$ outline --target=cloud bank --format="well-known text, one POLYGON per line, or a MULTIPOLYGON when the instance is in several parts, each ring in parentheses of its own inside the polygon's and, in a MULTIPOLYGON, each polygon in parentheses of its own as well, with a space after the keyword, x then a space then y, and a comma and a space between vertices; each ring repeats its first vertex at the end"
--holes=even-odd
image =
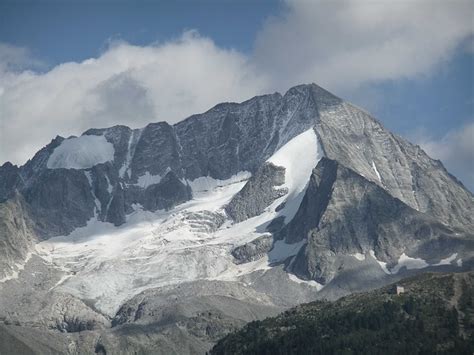
MULTIPOLYGON (((104 127, 120 124, 139 127, 153 121, 177 122, 191 114, 204 111, 221 101, 241 101, 257 94, 284 91, 294 84, 315 82, 339 94, 348 94, 369 83, 428 75, 439 65, 451 57, 456 49, 473 36, 471 19, 472 2, 468 0, 368 1, 305 1, 287 0, 282 15, 268 19, 256 37, 253 53, 246 55, 232 49, 219 47, 209 38, 204 37, 195 31, 189 31, 174 40, 142 47, 123 42, 114 42, 98 57, 79 62, 63 63, 45 72, 36 71, 39 63, 30 57, 26 49, 0 43, 0 163, 9 160, 20 165, 58 134, 65 136, 76 135, 91 127, 104 127)), ((445 143, 455 150, 461 148, 454 145, 455 139, 446 139, 445 143)))
POLYGON ((106 127, 118 124, 140 127, 155 121, 176 122, 191 114, 203 111, 222 101, 243 100, 263 90, 263 83, 251 68, 247 58, 235 51, 219 48, 209 39, 201 37, 195 32, 185 32, 180 38, 166 43, 141 47, 123 43, 113 43, 101 56, 78 63, 65 63, 57 66, 45 73, 23 71, 19 73, 5 72, 0 75, 0 145, 0 161, 10 160, 21 164, 57 134, 67 136, 80 133, 91 127, 106 127))
POLYGON ((354 90, 363 83, 414 77, 429 73, 437 65, 450 58, 457 47, 469 37, 473 30, 472 19, 473 3, 468 0, 415 0, 411 1, 367 0, 301 1, 286 0, 287 10, 282 16, 270 18, 256 40, 255 59, 259 67, 267 66, 272 75, 272 86, 285 88, 294 84, 306 81, 310 78, 331 90, 341 91, 354 90))

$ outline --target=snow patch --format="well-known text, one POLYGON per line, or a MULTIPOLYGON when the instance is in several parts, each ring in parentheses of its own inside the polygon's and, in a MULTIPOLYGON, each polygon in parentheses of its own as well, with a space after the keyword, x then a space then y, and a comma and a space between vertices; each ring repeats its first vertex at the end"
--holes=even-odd
POLYGON ((303 280, 297 277, 296 275, 292 274, 288 274, 288 276, 290 280, 299 284, 306 284, 312 287, 315 287, 317 291, 319 291, 325 286, 313 280, 303 280))
POLYGON ((47 162, 47 168, 52 169, 57 169, 61 168, 70 169, 87 169, 99 164, 114 160, 114 146, 106 140, 104 136, 85 135, 76 138, 70 138, 63 141, 59 146, 54 149, 47 162))
POLYGON ((119 177, 124 178, 126 172, 128 176, 129 179, 131 176, 130 163, 133 157, 135 152, 136 146, 140 138, 143 131, 143 127, 142 129, 137 129, 133 130, 130 136, 128 144, 127 153, 124 163, 120 169, 119 172, 119 177))
POLYGON ((101 210, 101 204, 94 192, 92 178, 91 172, 89 171, 84 171, 84 173, 89 183, 89 185, 91 189, 91 193, 94 199, 94 201, 96 208, 94 213, 95 213, 96 216, 101 210))
POLYGON ((236 174, 225 180, 215 179, 209 176, 201 177, 197 178, 194 180, 187 180, 187 184, 191 187, 193 194, 197 194, 197 195, 212 191, 218 188, 230 185, 231 184, 239 183, 247 180, 251 177, 251 173, 247 171, 243 171, 236 174))
POLYGON ((450 265, 457 257, 458 253, 453 253, 450 257, 443 259, 438 263, 433 265, 434 266, 450 265))
POLYGON ((285 216, 285 222, 290 221, 295 215, 302 201, 312 171, 316 166, 322 156, 319 149, 317 137, 313 129, 311 128, 292 139, 282 147, 271 157, 266 161, 278 166, 285 167, 285 183, 277 188, 287 188, 289 193, 278 202, 285 202, 285 207, 281 214, 285 216))
POLYGON ((372 161, 372 167, 374 171, 375 172, 377 177, 380 183, 381 182, 382 182, 381 178, 380 173, 379 173, 374 161, 372 161))
POLYGON ((387 266, 387 263, 382 261, 380 261, 376 258, 374 250, 370 250, 369 253, 374 260, 379 264, 382 269, 386 274, 390 275, 392 273, 388 270, 387 266))
POLYGON ((108 185, 107 188, 108 193, 111 194, 112 194, 113 190, 113 187, 108 176, 106 174, 105 177, 108 185))
POLYGON ((413 269, 420 269, 428 267, 429 265, 425 260, 418 258, 412 258, 408 256, 404 253, 402 253, 402 254, 399 258, 397 265, 391 270, 391 273, 394 274, 398 273, 401 268, 404 267, 408 270, 413 269))
POLYGON ((72 274, 65 274, 67 275, 63 275, 57 283, 51 287, 48 291, 50 291, 54 289, 63 283, 68 279, 74 275, 72 274))
POLYGON ((146 188, 154 184, 158 184, 161 180, 163 178, 159 175, 152 175, 148 172, 145 172, 145 174, 138 177, 138 181, 135 185, 140 187, 142 188, 146 188))
MULTIPOLYGON (((375 254, 371 249, 370 254, 379 264, 383 270, 387 274, 391 275, 397 274, 404 266, 407 270, 418 269, 422 269, 431 266, 436 266, 449 265, 456 260, 458 254, 454 253, 450 256, 442 260, 438 263, 434 264, 429 264, 424 260, 420 258, 412 258, 408 256, 404 253, 401 254, 396 265, 389 271, 387 267, 387 263, 380 261, 376 259, 375 254)), ((462 266, 462 260, 458 259, 456 262, 457 266, 462 266)))
POLYGON ((366 257, 365 258, 365 254, 359 253, 354 253, 356 254, 351 254, 351 256, 352 256, 358 260, 360 261, 364 261, 366 257))

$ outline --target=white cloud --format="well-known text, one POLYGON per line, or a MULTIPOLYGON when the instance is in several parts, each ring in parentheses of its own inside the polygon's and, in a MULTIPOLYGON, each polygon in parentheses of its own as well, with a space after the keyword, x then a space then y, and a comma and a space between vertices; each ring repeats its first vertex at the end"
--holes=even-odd
POLYGON ((26 49, 0 44, 0 162, 8 160, 21 165, 57 134, 65 136, 76 135, 91 127, 104 127, 120 124, 136 127, 163 120, 173 123, 195 113, 204 111, 221 101, 240 101, 265 92, 284 91, 294 84, 315 82, 343 96, 355 92, 360 85, 376 81, 409 78, 428 72, 451 55, 454 50, 472 35, 472 2, 468 0, 396 1, 381 0, 309 1, 286 0, 286 11, 280 16, 267 20, 257 37, 253 54, 248 55, 216 46, 212 40, 191 31, 172 41, 142 47, 120 42, 113 43, 100 56, 78 63, 73 62, 61 64, 44 73, 24 69, 38 66, 37 61, 31 59, 26 49))
POLYGON ((23 72, 19 74, 7 73, 0 75, 0 98, 1 138, 0 161, 10 160, 16 163, 22 163, 57 134, 65 136, 76 135, 91 127, 104 127, 121 124, 137 127, 143 126, 150 122, 165 120, 172 123, 182 119, 189 115, 203 111, 222 101, 240 101, 263 91, 263 81, 251 68, 246 57, 232 50, 218 48, 210 39, 204 38, 191 31, 174 41, 145 47, 134 46, 126 43, 115 43, 97 58, 78 63, 71 62, 59 65, 45 73, 23 72))
POLYGON ((418 131, 410 138, 425 150, 427 154, 433 158, 441 160, 448 170, 461 180, 470 190, 474 192, 474 121, 462 127, 450 131, 440 139, 435 139, 429 135, 426 131, 418 131))
POLYGON ((287 10, 283 16, 271 18, 257 38, 255 56, 259 67, 267 67, 273 81, 272 85, 281 88, 285 88, 296 83, 314 81, 327 88, 338 92, 352 90, 367 82, 405 78, 427 73, 435 66, 450 56, 460 43, 473 33, 472 16, 474 10, 472 0, 419 0, 403 1, 381 0, 358 0, 310 1, 286 0, 287 10))

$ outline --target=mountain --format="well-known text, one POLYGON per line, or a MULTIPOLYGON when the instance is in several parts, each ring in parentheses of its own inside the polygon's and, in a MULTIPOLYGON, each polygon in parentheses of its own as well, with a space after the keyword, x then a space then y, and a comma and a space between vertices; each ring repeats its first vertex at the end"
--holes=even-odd
POLYGON ((204 353, 224 334, 254 320, 277 314, 284 309, 319 299, 336 299, 351 293, 379 287, 417 273, 436 270, 458 272, 472 270, 474 258, 474 196, 437 161, 428 157, 422 149, 387 131, 373 116, 313 84, 296 86, 284 94, 262 95, 241 103, 224 103, 173 125, 164 122, 152 123, 139 130, 121 126, 89 130, 78 137, 56 137, 21 168, 6 162, 0 169, 0 320, 4 325, 1 331, 21 347, 44 352, 96 352, 204 353), (45 334, 55 340, 47 344, 37 343, 45 334))
POLYGON ((441 353, 452 354, 471 354, 474 350, 474 272, 460 274, 427 274, 408 279, 398 284, 369 292, 347 296, 335 302, 319 301, 292 308, 276 317, 250 323, 241 330, 228 335, 217 343, 210 353, 214 355, 223 354, 331 354, 335 353, 364 354, 370 353, 399 354, 441 353), (404 292, 398 296, 394 291, 396 286, 403 287, 404 292))
POLYGON ((289 268, 294 273, 304 279, 313 279, 323 284, 328 284, 342 270, 346 269, 345 260, 348 256, 355 256, 362 263, 369 257, 375 258, 383 271, 388 274, 396 273, 403 267, 435 265, 448 254, 466 259, 474 249, 474 235, 469 231, 455 231, 428 214, 419 212, 391 195, 384 189, 348 168, 333 160, 322 158, 312 173, 304 198, 296 215, 281 231, 280 236, 285 238, 286 243, 297 243, 304 239, 307 241, 293 260, 289 268), (405 255, 408 250, 412 257, 405 255))

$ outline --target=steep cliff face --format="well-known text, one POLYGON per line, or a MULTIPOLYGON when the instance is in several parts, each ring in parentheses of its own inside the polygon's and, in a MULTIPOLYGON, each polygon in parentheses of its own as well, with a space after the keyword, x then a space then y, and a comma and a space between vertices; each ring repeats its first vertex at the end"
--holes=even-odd
POLYGON ((16 193, 12 198, 5 202, 0 204, 0 280, 4 282, 9 279, 17 276, 19 272, 24 268, 24 264, 28 261, 30 252, 31 252, 37 239, 34 229, 35 225, 29 214, 29 209, 22 196, 16 193))
POLYGON ((271 163, 266 163, 252 176, 242 189, 235 195, 227 206, 226 211, 233 220, 237 222, 243 221, 249 218, 257 216, 263 213, 265 209, 274 201, 288 193, 288 189, 279 187, 285 183, 285 168, 281 167, 277 167, 271 163))
POLYGON ((382 263, 387 273, 397 272, 400 267, 396 267, 402 255, 433 265, 455 254, 466 262, 474 258, 474 235, 466 231, 456 231, 427 214, 417 211, 393 196, 376 184, 333 160, 323 158, 313 172, 305 196, 295 217, 282 231, 281 235, 289 244, 307 240, 306 244, 292 262, 290 269, 298 275, 326 284, 345 266, 340 257, 345 255, 361 258, 371 257, 382 263))
POLYGON ((336 105, 320 107, 319 114, 320 119, 316 123, 315 128, 326 156, 337 161, 377 184, 389 192, 392 196, 397 198, 416 210, 429 213, 444 223, 472 228, 474 224, 474 196, 458 180, 448 173, 441 163, 428 157, 426 153, 418 146, 412 144, 402 138, 392 134, 366 112, 348 103, 341 102, 336 105))

